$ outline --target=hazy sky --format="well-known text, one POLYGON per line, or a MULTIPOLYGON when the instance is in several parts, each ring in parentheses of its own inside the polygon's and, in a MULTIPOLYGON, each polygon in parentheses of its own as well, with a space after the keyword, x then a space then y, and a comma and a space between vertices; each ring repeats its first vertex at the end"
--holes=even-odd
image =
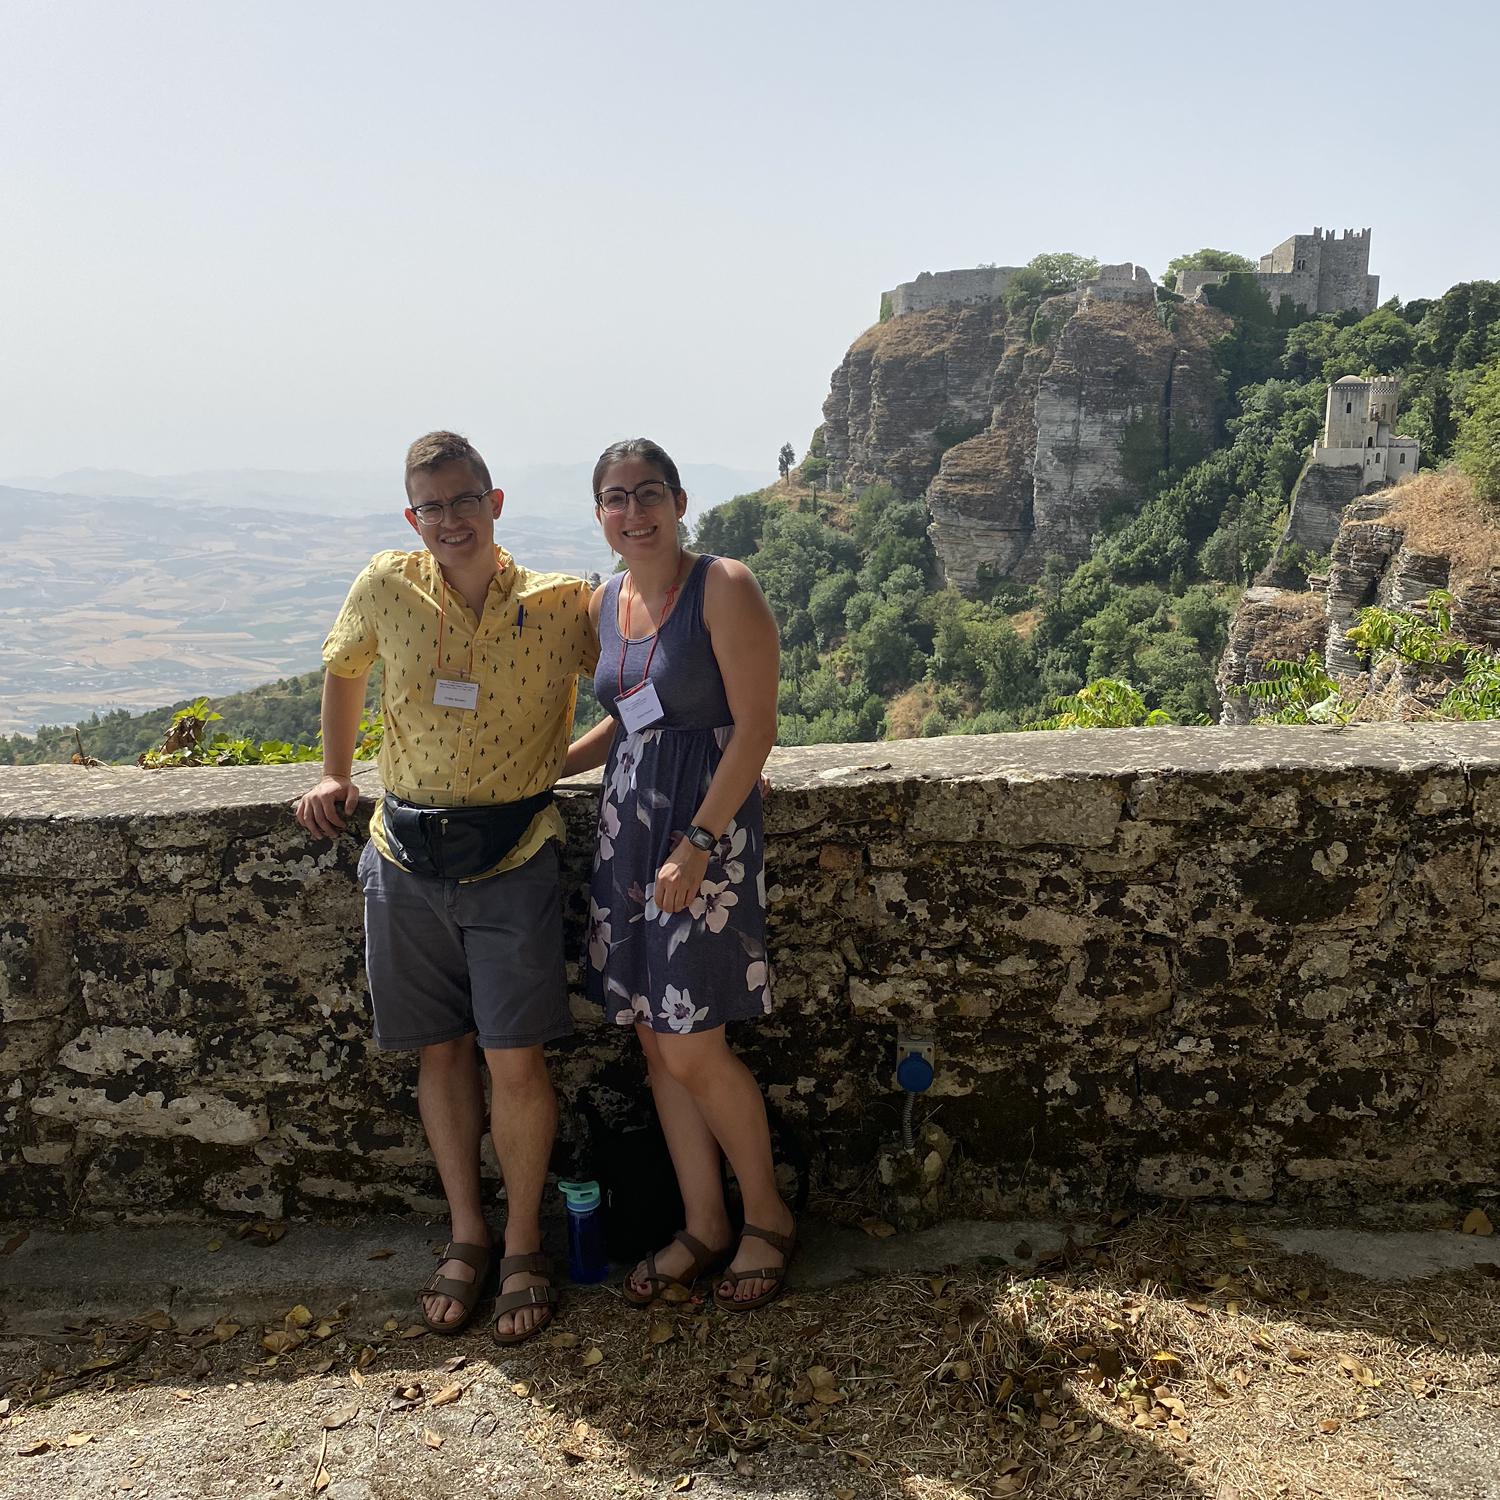
POLYGON ((1500 22, 1485 4, 1194 4, 800 3, 468 4, 439 0, 0 0, 0 476, 94 466, 169 472, 204 467, 362 468, 396 463, 409 437, 440 424, 468 432, 493 464, 589 458, 611 439, 646 432, 685 459, 766 468, 787 438, 802 452, 842 351, 876 315, 880 290, 920 273, 1066 248, 1161 269, 1173 254, 1209 243, 1256 255, 1298 230, 1371 225, 1383 294, 1413 297, 1500 272, 1493 67, 1500 22))

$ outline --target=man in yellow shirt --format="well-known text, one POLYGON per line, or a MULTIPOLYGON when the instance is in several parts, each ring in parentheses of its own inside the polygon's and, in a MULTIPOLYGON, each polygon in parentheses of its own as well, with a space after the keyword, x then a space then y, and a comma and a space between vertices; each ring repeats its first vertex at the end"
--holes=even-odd
POLYGON ((503 500, 479 454, 459 435, 437 431, 417 440, 406 455, 407 517, 424 547, 378 553, 356 580, 323 648, 323 776, 297 803, 297 820, 314 835, 335 837, 360 797, 350 772, 370 667, 383 661, 381 775, 387 796, 374 808, 359 871, 365 902, 366 954, 377 1046, 419 1050, 418 1103, 451 1214, 453 1235, 443 1261, 419 1295, 423 1321, 436 1332, 455 1333, 469 1323, 492 1275, 498 1278, 496 1338, 507 1344, 531 1336, 550 1320, 556 1299, 541 1252, 540 1207, 556 1126, 557 1108, 542 1045, 572 1031, 564 977, 557 848, 563 829, 550 795, 567 752, 578 673, 592 669, 598 651, 588 616, 589 587, 578 578, 523 569, 494 540, 503 500), (504 1254, 497 1267, 481 1202, 479 1156, 485 1112, 475 1036, 491 1077, 490 1129, 507 1190, 504 1254))

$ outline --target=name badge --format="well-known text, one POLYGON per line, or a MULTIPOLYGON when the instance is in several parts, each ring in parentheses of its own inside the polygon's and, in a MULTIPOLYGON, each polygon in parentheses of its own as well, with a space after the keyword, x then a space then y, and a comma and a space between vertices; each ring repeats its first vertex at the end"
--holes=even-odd
POLYGON ((615 707, 626 730, 632 733, 660 722, 666 715, 654 685, 647 681, 616 698, 615 707))
POLYGON ((436 680, 433 701, 435 705, 473 712, 476 708, 479 685, 476 681, 457 679, 445 679, 440 677, 436 680))

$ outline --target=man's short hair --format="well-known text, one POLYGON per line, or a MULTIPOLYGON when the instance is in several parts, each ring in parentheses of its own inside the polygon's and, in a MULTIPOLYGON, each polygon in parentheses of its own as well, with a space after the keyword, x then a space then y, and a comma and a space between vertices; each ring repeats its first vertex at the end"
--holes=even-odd
POLYGON ((432 471, 455 461, 466 463, 485 494, 494 489, 489 471, 483 459, 464 436, 448 431, 434 431, 419 438, 411 444, 406 456, 405 473, 405 487, 409 499, 411 479, 414 473, 432 471))

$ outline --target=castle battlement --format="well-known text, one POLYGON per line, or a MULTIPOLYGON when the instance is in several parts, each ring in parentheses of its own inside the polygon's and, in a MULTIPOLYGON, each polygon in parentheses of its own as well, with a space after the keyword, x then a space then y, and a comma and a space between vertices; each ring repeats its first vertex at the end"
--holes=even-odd
MULTIPOLYGON (((1338 233, 1316 226, 1310 235, 1293 235, 1260 257, 1256 279, 1275 309, 1283 296, 1312 314, 1352 311, 1367 314, 1374 311, 1379 302, 1379 277, 1368 273, 1371 229, 1346 229, 1338 233)), ((1201 300, 1203 289, 1222 280, 1222 272, 1196 271, 1182 273, 1177 290, 1181 295, 1201 300)))

